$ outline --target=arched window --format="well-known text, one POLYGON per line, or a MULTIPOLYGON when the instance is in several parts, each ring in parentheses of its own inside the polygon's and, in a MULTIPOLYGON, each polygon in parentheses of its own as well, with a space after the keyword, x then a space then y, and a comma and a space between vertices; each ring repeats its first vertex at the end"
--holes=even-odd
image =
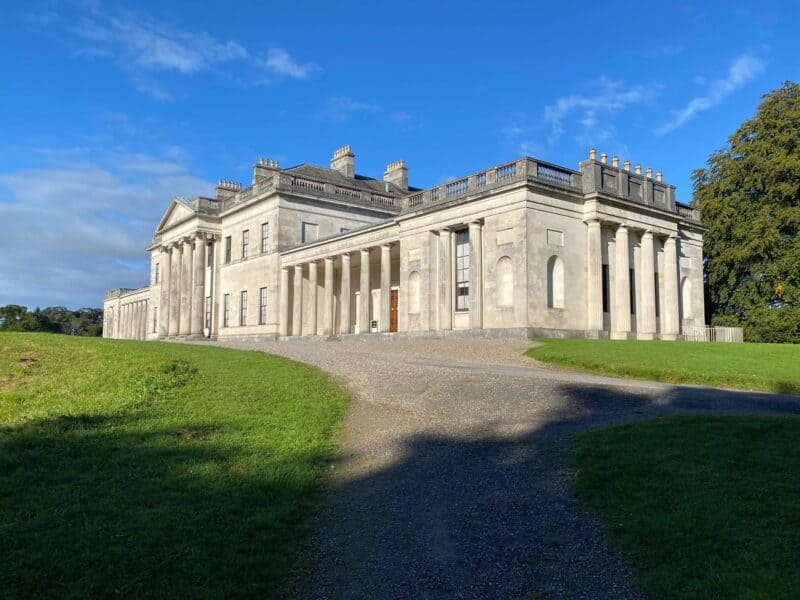
POLYGON ((408 312, 414 314, 420 312, 420 275, 416 270, 409 274, 408 283, 408 312))
POLYGON ((687 277, 682 278, 681 287, 682 311, 683 319, 693 319, 692 304, 692 289, 691 280, 687 277))
POLYGON ((497 307, 508 307, 513 306, 513 290, 514 286, 513 277, 513 263, 509 256, 503 256, 497 261, 495 270, 497 297, 497 307))
POLYGON ((564 308, 564 300, 565 296, 564 283, 564 271, 563 262, 561 258, 557 256, 551 256, 547 264, 547 304, 549 308, 564 308))

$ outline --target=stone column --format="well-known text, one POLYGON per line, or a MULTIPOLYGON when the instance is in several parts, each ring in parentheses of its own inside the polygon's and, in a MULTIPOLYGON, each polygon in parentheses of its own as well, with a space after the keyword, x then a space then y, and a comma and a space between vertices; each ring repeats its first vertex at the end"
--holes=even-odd
POLYGON ((439 231, 439 329, 444 330, 448 330, 452 329, 452 314, 453 308, 452 296, 453 292, 452 271, 452 255, 451 230, 444 229, 439 231))
POLYGON ((341 288, 340 292, 341 302, 341 318, 340 333, 352 333, 351 322, 351 316, 350 312, 351 308, 351 258, 349 252, 341 256, 341 288))
POLYGON ((288 335, 289 307, 289 275, 287 267, 282 267, 280 274, 280 305, 279 328, 279 334, 282 338, 288 335))
POLYGON ((182 337, 189 334, 191 326, 192 278, 192 252, 193 252, 191 239, 186 238, 183 243, 181 270, 180 301, 180 310, 179 333, 182 337))
POLYGON ((614 270, 615 268, 615 294, 611 332, 611 339, 626 339, 631 328, 630 282, 629 249, 629 239, 627 226, 621 223, 617 229, 615 241, 616 252, 614 270))
POLYGON ((309 263, 309 297, 308 301, 309 319, 309 335, 317 335, 317 317, 318 313, 317 292, 317 261, 313 261, 309 263))
POLYGON ((192 281, 193 285, 191 307, 191 324, 190 333, 193 338, 201 338, 203 335, 203 325, 205 297, 206 245, 205 240, 201 235, 194 239, 194 254, 193 258, 194 270, 192 281))
POLYGON ((134 339, 141 340, 142 312, 142 301, 136 301, 136 316, 134 324, 134 339))
POLYGON ((390 314, 391 274, 391 249, 389 244, 383 244, 381 247, 381 276, 379 326, 379 332, 388 332, 390 328, 390 314))
POLYGON ((302 300, 303 272, 302 265, 294 265, 294 279, 293 302, 292 331, 292 336, 298 336, 302 335, 302 300))
POLYGON ((371 295, 370 284, 370 253, 369 249, 360 250, 360 258, 361 262, 360 269, 360 305, 359 334, 370 333, 370 316, 369 312, 371 295))
POLYGON ((333 300, 334 266, 332 257, 324 259, 324 296, 323 329, 323 335, 330 337, 333 331, 333 300))
POLYGON ((649 340, 654 338, 656 322, 655 311, 655 260, 653 236, 652 231, 648 230, 642 235, 641 244, 641 303, 637 323, 637 338, 649 340))
POLYGON ((170 263, 171 267, 170 274, 169 299, 168 336, 172 337, 178 335, 180 311, 179 291, 180 285, 180 273, 181 255, 179 246, 176 244, 171 247, 171 256, 170 263))
POLYGON ((483 327, 483 310, 482 306, 483 294, 482 259, 482 250, 481 223, 476 221, 469 223, 470 257, 470 328, 478 329, 483 327))
POLYGON ((602 233, 600 220, 592 219, 587 224, 587 331, 596 332, 603 330, 603 296, 604 292, 602 282, 602 233))
POLYGON ((679 315, 678 278, 677 237, 671 234, 664 243, 664 309, 662 333, 662 339, 676 340, 680 330, 679 315))

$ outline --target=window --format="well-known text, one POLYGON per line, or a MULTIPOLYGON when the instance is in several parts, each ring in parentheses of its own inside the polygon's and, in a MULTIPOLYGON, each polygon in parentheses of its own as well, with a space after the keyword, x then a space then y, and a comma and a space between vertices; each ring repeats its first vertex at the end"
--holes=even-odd
POLYGON ((513 263, 509 256, 503 256, 498 261, 495 268, 497 299, 497 307, 509 307, 513 306, 513 263))
POLYGON ((419 272, 414 271, 409 275, 408 284, 409 289, 408 296, 408 312, 412 314, 416 314, 420 312, 420 277, 419 272))
POLYGON ((153 310, 153 318, 152 329, 152 333, 157 333, 158 315, 158 307, 154 307, 153 310))
POLYGON ((157 285, 160 281, 160 263, 156 263, 155 267, 154 282, 157 285))
POLYGON ((312 242, 316 240, 318 236, 318 225, 310 223, 304 222, 302 224, 302 243, 312 242))
POLYGON ((224 256, 226 264, 231 262, 231 257, 232 239, 230 235, 225 238, 225 254, 224 256))
POLYGON ((242 230, 241 258, 244 259, 248 257, 249 247, 249 230, 242 230))
POLYGON ((692 289, 691 280, 687 277, 683 277, 681 284, 681 297, 682 301, 681 306, 683 319, 693 319, 692 305, 691 301, 692 297, 692 289))
POLYGON ((548 261, 547 268, 547 304, 548 308, 564 308, 565 297, 564 288, 564 271, 563 260, 558 256, 553 255, 548 261))
POLYGON ((609 264, 602 264, 602 304, 604 313, 609 313, 610 298, 609 264))
POLYGON ((658 272, 654 272, 655 296, 655 317, 660 319, 660 297, 659 280, 659 276, 658 272))
POLYGON ((262 325, 266 323, 267 313, 267 287, 261 287, 259 294, 259 324, 262 325))
POLYGON ((247 291, 241 291, 240 296, 240 312, 239 325, 242 326, 246 325, 247 307, 247 291))
POLYGON ((209 329, 211 328, 211 296, 206 296, 205 303, 205 327, 209 329))
POLYGON ((230 305, 230 294, 225 294, 223 297, 223 327, 225 328, 229 327, 230 305))
POLYGON ((265 253, 269 251, 269 223, 262 223, 261 228, 261 252, 265 253))
POLYGON ((456 311, 467 311, 470 307, 470 297, 469 282, 470 274, 469 265, 470 261, 469 244, 469 230, 456 231, 456 279, 455 283, 456 289, 456 311))
POLYGON ((215 245, 211 244, 207 246, 207 267, 213 267, 214 259, 214 251, 215 245))
POLYGON ((636 298, 635 275, 635 271, 632 267, 629 271, 629 285, 630 305, 630 309, 631 315, 636 315, 636 298))

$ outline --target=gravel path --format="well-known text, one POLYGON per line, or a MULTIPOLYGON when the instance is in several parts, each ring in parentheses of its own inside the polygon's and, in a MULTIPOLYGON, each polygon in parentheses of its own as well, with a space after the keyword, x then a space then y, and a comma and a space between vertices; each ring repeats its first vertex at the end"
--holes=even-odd
POLYGON ((521 354, 531 345, 523 340, 352 340, 336 342, 296 341, 228 345, 274 353, 317 366, 343 380, 355 396, 343 431, 341 455, 332 470, 307 550, 309 569, 296 591, 298 596, 320 598, 638 598, 644 595, 631 584, 631 574, 608 547, 596 519, 582 511, 570 490, 566 451, 574 434, 590 428, 663 414, 742 413, 800 414, 800 398, 604 378, 543 368, 521 354))

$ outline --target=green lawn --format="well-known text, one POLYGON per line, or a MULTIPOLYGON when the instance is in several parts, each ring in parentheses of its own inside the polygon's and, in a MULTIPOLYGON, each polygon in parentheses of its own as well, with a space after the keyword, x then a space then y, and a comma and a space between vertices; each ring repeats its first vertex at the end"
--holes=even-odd
POLYGON ((578 438, 572 450, 578 496, 592 509, 598 512, 625 560, 635 568, 637 580, 654 598, 800 598, 800 461, 800 417, 676 417, 651 420, 587 433, 578 438))
POLYGON ((273 356, 209 347, 82 338, 41 334, 0 334, 0 595, 17 597, 56 596, 264 597, 278 594, 296 566, 298 537, 304 535, 320 477, 334 450, 334 432, 348 402, 345 392, 318 370, 273 356))
POLYGON ((800 345, 780 344, 746 344, 646 341, 623 341, 568 339, 539 340, 542 345, 529 350, 527 354, 534 359, 566 368, 604 375, 654 380, 671 383, 685 383, 794 394, 800 394, 800 345))

